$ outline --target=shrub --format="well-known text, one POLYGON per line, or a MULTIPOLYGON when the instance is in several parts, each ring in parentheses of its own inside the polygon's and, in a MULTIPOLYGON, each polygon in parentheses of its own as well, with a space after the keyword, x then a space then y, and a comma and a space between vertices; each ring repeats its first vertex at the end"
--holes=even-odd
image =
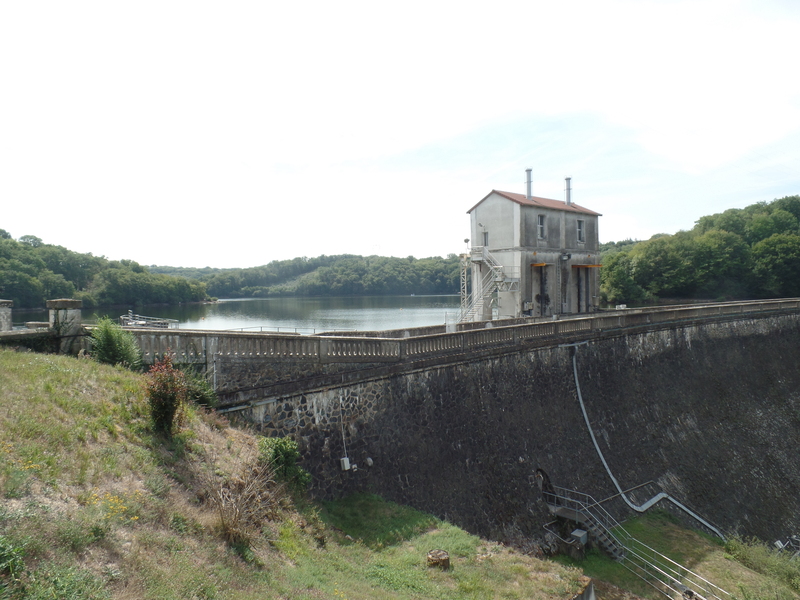
POLYGON ((800 560, 792 559, 791 553, 785 552, 779 552, 775 549, 754 538, 749 540, 744 540, 737 537, 732 537, 726 543, 725 550, 740 563, 757 572, 773 578, 786 584, 796 592, 800 592, 800 560))
POLYGON ((95 360, 102 363, 122 366, 135 371, 142 370, 142 354, 135 337, 132 333, 123 329, 109 318, 105 316, 98 320, 91 334, 92 344, 92 355, 95 360))
POLYGON ((147 392, 152 422, 156 431, 171 437, 173 431, 182 425, 184 414, 184 409, 188 394, 188 388, 185 375, 173 365, 172 355, 167 353, 151 367, 147 375, 147 392))
POLYGON ((287 484, 296 491, 305 491, 311 480, 310 474, 296 463, 300 456, 297 442, 289 438, 261 438, 259 442, 259 452, 260 460, 273 466, 277 480, 287 484))
POLYGON ((244 556, 259 534, 265 522, 276 517, 282 494, 281 486, 276 484, 274 469, 272 464, 256 460, 255 464, 246 462, 242 467, 240 473, 231 478, 212 485, 211 501, 219 516, 222 533, 227 543, 244 556))
POLYGON ((218 400, 217 395, 212 385, 204 375, 199 373, 190 372, 185 372, 187 387, 187 394, 188 400, 200 405, 210 408, 216 408, 218 400))

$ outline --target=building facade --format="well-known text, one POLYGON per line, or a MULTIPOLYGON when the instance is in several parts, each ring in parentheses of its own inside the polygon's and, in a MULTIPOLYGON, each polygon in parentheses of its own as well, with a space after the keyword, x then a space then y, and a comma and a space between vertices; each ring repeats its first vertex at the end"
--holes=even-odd
POLYGON ((566 199, 561 201, 531 196, 529 168, 527 194, 520 194, 493 190, 468 211, 471 225, 471 253, 465 256, 462 274, 462 304, 461 321, 490 320, 496 311, 497 318, 540 317, 591 312, 595 309, 599 293, 599 246, 598 221, 600 214, 571 202, 570 178, 567 178, 566 199), (471 288, 467 289, 467 277, 471 288))

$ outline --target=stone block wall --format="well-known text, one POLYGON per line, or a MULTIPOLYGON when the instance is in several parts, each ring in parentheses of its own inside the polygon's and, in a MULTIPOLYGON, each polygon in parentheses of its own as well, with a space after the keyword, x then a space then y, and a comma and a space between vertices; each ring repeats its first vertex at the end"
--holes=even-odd
POLYGON ((690 325, 595 340, 575 348, 552 345, 489 358, 432 367, 302 394, 266 399, 239 413, 256 423, 265 435, 289 435, 300 441, 304 466, 312 472, 314 493, 325 498, 357 490, 371 491, 449 519, 476 533, 495 538, 536 537, 549 517, 532 481, 536 467, 545 469, 555 484, 580 490, 600 499, 616 492, 593 446, 577 400, 572 358, 575 353, 579 382, 591 424, 612 471, 624 488, 656 482, 631 494, 634 502, 644 502, 660 487, 727 532, 758 536, 768 541, 800 530, 800 461, 796 460, 800 439, 800 383, 799 316, 787 315, 754 320, 690 325), (346 455, 359 469, 343 472, 339 460, 346 455))

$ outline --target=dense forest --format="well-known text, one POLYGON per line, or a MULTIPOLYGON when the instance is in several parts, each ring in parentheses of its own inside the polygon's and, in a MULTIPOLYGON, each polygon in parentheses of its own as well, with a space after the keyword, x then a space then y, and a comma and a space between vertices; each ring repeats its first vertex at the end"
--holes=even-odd
POLYGON ((43 308, 46 300, 58 298, 82 299, 85 307, 163 303, 173 304, 204 300, 207 296, 204 282, 149 272, 147 268, 129 260, 114 261, 88 254, 77 253, 60 246, 48 245, 35 236, 25 235, 15 241, 6 230, 0 229, 0 298, 13 300, 15 308, 43 308))
MULTIPOLYGON (((85 307, 193 302, 213 297, 228 298, 286 296, 326 296, 459 293, 460 269, 458 257, 404 258, 344 255, 274 261, 260 267, 228 269, 143 266, 131 260, 114 261, 43 243, 41 239, 27 234, 14 241, 9 233, 0 228, 0 298, 11 299, 17 308, 43 307, 46 300, 61 297, 81 298, 85 307)), ((640 304, 665 299, 733 299, 800 296, 800 196, 790 196, 700 218, 692 230, 654 236, 646 241, 627 240, 602 244, 601 294, 604 304, 640 304)))
POLYGON ((419 259, 412 256, 405 258, 344 255, 274 261, 264 266, 242 269, 217 270, 210 273, 205 269, 189 269, 154 266, 150 268, 152 272, 194 278, 205 283, 211 296, 228 298, 282 296, 331 296, 417 294, 459 294, 460 266, 458 257, 452 253, 447 258, 435 257, 419 259))
POLYGON ((16 308, 42 308, 48 299, 67 297, 81 299, 86 307, 118 305, 172 304, 201 301, 211 297, 320 296, 459 293, 459 261, 456 255, 420 259, 345 255, 275 261, 263 266, 242 269, 186 268, 151 266, 147 267, 130 260, 114 261, 88 254, 80 254, 59 246, 46 244, 36 236, 24 235, 17 240, 0 228, 0 298, 13 300, 16 308))
POLYGON ((602 245, 601 294, 604 302, 638 304, 661 299, 709 299, 713 300, 800 296, 800 196, 789 196, 772 201, 753 204, 742 209, 730 209, 720 213, 700 218, 692 229, 671 235, 659 234, 646 241, 635 242, 630 240, 602 245))

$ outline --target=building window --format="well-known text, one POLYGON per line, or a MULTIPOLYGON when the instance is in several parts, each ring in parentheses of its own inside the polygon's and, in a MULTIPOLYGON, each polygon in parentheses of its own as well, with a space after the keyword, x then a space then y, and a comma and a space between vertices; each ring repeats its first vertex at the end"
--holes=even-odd
POLYGON ((585 224, 584 220, 579 219, 577 222, 577 241, 581 243, 585 242, 585 224))
POLYGON ((545 239, 545 215, 538 215, 538 221, 537 225, 538 237, 540 239, 545 239))
POLYGON ((483 234, 483 245, 486 247, 488 247, 489 243, 489 236, 488 232, 484 231, 483 234))

